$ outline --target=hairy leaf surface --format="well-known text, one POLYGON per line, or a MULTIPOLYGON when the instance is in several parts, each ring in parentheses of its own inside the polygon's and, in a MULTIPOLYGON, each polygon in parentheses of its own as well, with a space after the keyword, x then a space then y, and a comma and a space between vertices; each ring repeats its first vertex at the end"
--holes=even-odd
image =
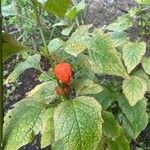
POLYGON ((61 39, 57 38, 56 38, 52 40, 51 40, 48 45, 48 49, 50 54, 54 52, 63 46, 63 41, 61 39))
POLYGON ((52 124, 53 108, 49 107, 49 108, 45 105, 41 103, 29 98, 30 99, 25 99, 21 101, 14 105, 14 108, 7 113, 4 119, 4 127, 3 138, 4 150, 8 150, 12 149, 14 150, 18 149, 22 146, 32 141, 33 141, 35 135, 41 132, 42 136, 43 134, 44 136, 42 139, 42 145, 44 146, 51 143, 52 138, 51 134, 52 134, 53 127, 52 124), (48 139, 45 139, 46 134, 48 131, 49 137, 48 139), (46 126, 49 125, 51 126, 46 126))
POLYGON ((123 57, 125 64, 127 68, 128 73, 129 73, 139 64, 141 60, 143 55, 145 54, 146 50, 146 46, 145 42, 136 43, 132 42, 128 42, 123 48, 123 57))
POLYGON ((97 29, 93 34, 93 37, 92 37, 90 42, 88 43, 90 56, 93 60, 95 64, 96 64, 100 71, 100 73, 104 73, 107 74, 120 76, 124 78, 128 77, 128 74, 127 74, 125 69, 120 59, 114 46, 110 37, 106 34, 105 34, 101 31, 97 29))
POLYGON ((86 49, 86 45, 85 43, 89 40, 88 31, 88 29, 92 26, 90 25, 84 25, 82 26, 81 26, 77 29, 76 30, 71 36, 67 42, 66 43, 65 51, 70 54, 76 57, 77 57, 77 55, 84 51, 86 49))
POLYGON ((54 112, 54 117, 55 135, 55 139, 56 143, 60 143, 62 144, 58 144, 62 146, 61 148, 57 148, 57 149, 66 150, 74 149, 75 150, 96 150, 101 138, 102 130, 102 126, 101 107, 98 103, 94 98, 90 97, 80 96, 82 97, 78 97, 71 101, 65 101, 58 105, 54 112))
POLYGON ((113 139, 113 140, 120 136, 121 130, 120 132, 120 127, 116 120, 115 119, 112 113, 107 111, 102 111, 102 117, 104 121, 103 125, 102 123, 103 134, 109 138, 113 139))
POLYGON ((56 98, 57 97, 55 92, 55 88, 57 84, 55 83, 57 82, 51 81, 47 81, 49 82, 44 82, 38 85, 29 92, 27 93, 27 97, 32 98, 33 98, 38 101, 41 102, 45 101, 46 103, 46 100, 49 104, 49 102, 53 102, 56 98))
POLYGON ((137 76, 131 76, 130 79, 127 79, 123 81, 123 85, 122 86, 123 92, 126 97, 127 98, 130 105, 133 106, 144 97, 144 95, 147 89, 147 84, 146 80, 137 76))
POLYGON ((109 25, 107 27, 108 30, 112 30, 115 31, 120 32, 127 29, 133 25, 132 17, 131 19, 130 16, 128 14, 124 14, 126 15, 123 15, 119 17, 118 18, 118 19, 109 25))
POLYGON ((76 79, 75 91, 76 89, 76 93, 79 97, 79 95, 84 95, 95 94, 99 93, 103 90, 102 86, 101 86, 98 84, 94 83, 94 81, 87 79, 78 79, 77 81, 76 79))
POLYGON ((127 118, 122 118, 122 126, 124 127, 130 138, 134 139, 139 135, 142 130, 144 130, 147 125, 148 121, 148 116, 146 112, 146 108, 147 104, 146 103, 146 99, 144 98, 141 100, 135 105, 131 107, 128 103, 125 97, 123 96, 121 96, 118 100, 120 108, 121 108, 126 117, 127 118))
POLYGON ((145 72, 150 75, 150 57, 146 58, 143 60, 143 61, 142 65, 145 72))

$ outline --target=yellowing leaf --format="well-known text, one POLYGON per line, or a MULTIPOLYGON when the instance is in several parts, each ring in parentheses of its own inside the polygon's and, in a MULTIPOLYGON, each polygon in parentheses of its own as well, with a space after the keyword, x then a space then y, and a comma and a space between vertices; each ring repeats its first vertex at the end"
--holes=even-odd
POLYGON ((54 136, 53 132, 54 133, 53 115, 54 109, 52 108, 47 108, 47 110, 42 112, 39 117, 42 118, 43 123, 42 126, 42 130, 41 134, 42 134, 41 140, 40 144, 41 142, 41 148, 47 147, 48 146, 52 143, 54 136))
POLYGON ((89 39, 88 33, 88 29, 92 26, 90 25, 85 25, 81 26, 77 29, 76 30, 71 36, 66 43, 66 46, 64 50, 68 53, 76 57, 77 57, 77 55, 84 51, 86 48, 86 43, 89 39))
POLYGON ((76 81, 75 90, 77 95, 79 96, 80 95, 84 95, 95 94, 99 93, 103 90, 102 86, 101 86, 98 84, 94 83, 94 81, 87 79, 81 79, 83 80, 79 79, 77 80, 76 81))
POLYGON ((94 98, 90 97, 81 96, 76 98, 71 101, 65 101, 58 105, 54 112, 54 118, 55 136, 55 140, 56 144, 54 145, 58 146, 58 142, 61 147, 56 149, 72 150, 96 150, 100 141, 102 132, 102 126, 101 107, 98 103, 94 98))
POLYGON ((128 75, 123 65, 113 44, 111 39, 108 35, 97 29, 93 34, 92 32, 92 37, 90 42, 88 42, 88 47, 90 56, 92 60, 98 68, 100 72, 98 73, 102 73, 107 74, 120 76, 124 78, 128 78, 128 75))
POLYGON ((106 29, 115 31, 120 32, 127 29, 133 25, 132 18, 129 18, 131 17, 127 14, 126 14, 124 15, 123 15, 119 17, 118 18, 118 19, 106 27, 106 29))
POLYGON ((143 55, 145 54, 146 50, 146 46, 145 42, 137 43, 130 42, 126 44, 123 48, 123 58, 129 74, 138 64, 139 64, 141 60, 143 55))
POLYGON ((42 145, 48 145, 45 143, 49 143, 50 144, 52 140, 52 136, 53 126, 52 127, 53 122, 52 118, 53 114, 53 108, 48 106, 29 98, 30 99, 25 99, 21 101, 14 105, 14 108, 7 113, 4 119, 4 123, 3 142, 4 150, 16 150, 18 149, 22 146, 28 143, 33 141, 35 135, 41 132, 41 135, 45 135, 47 131, 49 134, 49 138, 46 140, 49 140, 49 142, 46 142, 42 137, 42 145))
POLYGON ((143 61, 142 65, 145 72, 150 75, 150 57, 146 58, 143 60, 143 61))
POLYGON ((42 102, 46 101, 44 102, 50 103, 48 102, 53 102, 56 98, 57 97, 55 93, 55 88, 57 84, 55 83, 57 82, 51 81, 47 81, 49 82, 44 82, 38 85, 29 92, 27 93, 27 97, 30 98, 32 98, 38 101, 42 102))
POLYGON ((75 43, 68 43, 66 49, 65 47, 65 51, 75 56, 76 58, 77 56, 77 55, 86 49, 86 48, 85 44, 81 43, 77 43, 73 42, 75 43))
POLYGON ((147 89, 147 84, 146 80, 137 76, 134 76, 130 77, 130 79, 127 79, 123 81, 123 85, 122 86, 123 92, 126 98, 127 98, 130 105, 133 106, 144 97, 144 95, 147 89))

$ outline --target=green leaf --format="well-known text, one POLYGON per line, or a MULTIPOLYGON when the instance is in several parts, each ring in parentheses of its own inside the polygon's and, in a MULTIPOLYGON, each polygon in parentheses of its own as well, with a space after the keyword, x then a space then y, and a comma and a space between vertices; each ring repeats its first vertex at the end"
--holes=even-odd
POLYGON ((102 111, 102 117, 104 121, 104 123, 102 125, 102 130, 103 134, 109 138, 113 139, 114 140, 118 137, 119 137, 121 132, 120 131, 120 127, 116 120, 115 119, 112 113, 107 111, 102 111))
POLYGON ((51 146, 52 148, 52 150, 66 150, 64 148, 63 141, 61 140, 57 140, 59 141, 54 141, 51 146))
POLYGON ((46 132, 49 132, 49 142, 47 142, 43 139, 42 142, 45 146, 46 144, 47 143, 51 143, 51 138, 52 134, 53 126, 47 126, 47 124, 52 125, 53 108, 47 107, 47 105, 43 105, 43 104, 33 100, 34 99, 25 99, 21 101, 14 105, 14 108, 11 110, 9 110, 4 119, 4 127, 3 138, 4 150, 10 150, 10 149, 14 150, 18 149, 22 146, 28 143, 33 141, 35 135, 41 132, 41 134, 45 136, 46 132))
POLYGON ((127 98, 130 105, 133 106, 144 97, 144 95, 147 89, 147 83, 145 79, 141 78, 138 76, 131 76, 130 79, 127 79, 123 81, 123 85, 122 86, 123 92, 126 97, 127 98))
POLYGON ((130 146, 129 142, 126 138, 124 134, 123 133, 115 140, 109 140, 108 145, 108 150, 130 150, 130 146))
POLYGON ((67 26, 68 24, 69 23, 65 20, 63 19, 53 25, 52 27, 56 27, 59 26, 57 27, 61 26, 59 27, 63 26, 67 26))
POLYGON ((82 77, 84 79, 91 79, 91 80, 95 79, 95 74, 89 70, 87 69, 89 68, 84 67, 86 68, 82 68, 75 73, 74 75, 74 79, 78 79, 82 77))
POLYGON ((4 17, 13 16, 17 15, 17 13, 16 9, 17 11, 15 2, 12 2, 12 3, 6 6, 3 6, 2 9, 2 14, 4 17))
POLYGON ((125 136, 123 131, 121 127, 120 130, 120 134, 116 139, 112 139, 105 136, 102 136, 102 139, 97 150, 107 150, 105 149, 110 150, 130 150, 130 144, 128 140, 126 138, 126 136, 125 136))
POLYGON ((110 34, 112 38, 112 40, 116 48, 117 47, 127 43, 129 40, 129 39, 126 33, 124 32, 118 32, 117 31, 110 33, 110 34))
POLYGON ((140 76, 138 77, 145 79, 148 83, 149 77, 146 73, 145 73, 143 69, 140 69, 134 72, 135 77, 136 76, 140 76))
POLYGON ((16 68, 12 71, 5 81, 4 84, 7 84, 15 81, 19 76, 20 75, 26 70, 30 68, 35 68, 40 70, 40 62, 41 56, 38 54, 34 54, 36 55, 30 56, 25 60, 25 61, 18 64, 16 68))
POLYGON ((148 85, 147 90, 148 91, 150 92, 150 78, 148 81, 148 85))
POLYGON ((49 12, 57 16, 62 17, 64 16, 68 8, 71 3, 71 0, 47 0, 47 2, 45 4, 44 9, 49 12))
POLYGON ((93 62, 95 61, 91 61, 93 60, 89 57, 91 56, 86 56, 86 58, 85 58, 87 62, 88 68, 94 73, 99 74, 101 71, 99 67, 93 62))
POLYGON ((89 79, 94 80, 94 79, 96 80, 95 74, 92 72, 89 64, 87 56, 82 53, 80 54, 76 57, 74 57, 71 59, 71 63, 72 63, 74 68, 73 69, 75 73, 74 75, 74 79, 81 79, 79 78, 85 79, 89 79))
POLYGON ((68 18, 70 20, 74 20, 81 11, 85 9, 86 5, 85 0, 82 0, 82 1, 78 3, 78 4, 74 6, 69 10, 67 12, 65 15, 67 19, 68 18))
POLYGON ((122 118, 120 120, 122 124, 123 129, 124 128, 126 135, 127 138, 128 136, 128 139, 134 139, 135 138, 135 134, 134 131, 135 133, 134 129, 135 130, 133 126, 132 126, 130 122, 127 118, 125 114, 121 113, 123 114, 120 114, 120 118, 122 118))
POLYGON ((74 5, 65 15, 65 17, 70 20, 76 19, 75 18, 77 15, 77 9, 74 5))
POLYGON ((123 48, 123 57, 125 64, 127 68, 128 73, 129 73, 139 64, 141 60, 143 55, 145 54, 146 50, 146 46, 145 42, 133 43, 135 42, 128 42, 123 48))
POLYGON ((89 39, 88 33, 88 29, 92 26, 90 25, 85 25, 81 26, 77 29, 76 30, 71 36, 66 43, 66 46, 64 50, 68 53, 76 57, 77 57, 77 55, 84 51, 86 48, 86 46, 85 41, 86 43, 89 39))
POLYGON ((55 91, 55 87, 57 86, 56 82, 52 81, 47 81, 49 82, 44 82, 38 85, 33 89, 29 92, 27 93, 27 97, 32 98, 40 102, 46 101, 47 103, 52 102, 56 99, 57 95, 56 97, 55 91))
POLYGON ((86 8, 86 4, 85 0, 81 0, 76 6, 78 11, 79 12, 85 9, 86 8))
POLYGON ((142 63, 142 66, 145 72, 150 75, 150 57, 147 57, 146 59, 145 57, 142 63))
POLYGON ((85 150, 89 149, 90 150, 95 150, 97 147, 100 141, 102 132, 102 126, 101 107, 95 99, 91 97, 87 97, 81 96, 83 97, 78 97, 71 101, 65 101, 58 105, 54 112, 54 119, 55 135, 55 139, 56 143, 61 142, 63 146, 63 148, 57 148, 62 150, 71 149, 78 150, 80 149, 85 150))
POLYGON ((124 78, 128 77, 128 74, 127 74, 125 69, 121 61, 113 44, 111 39, 108 35, 97 29, 96 29, 94 33, 93 32, 93 37, 92 37, 90 42, 88 44, 89 52, 90 56, 95 64, 96 64, 100 71, 100 73, 102 73, 107 74, 120 76, 124 78))
POLYGON ((141 69, 139 70, 134 73, 135 75, 140 77, 141 78, 145 79, 147 83, 147 91, 150 91, 150 81, 149 76, 145 73, 143 69, 141 69))
POLYGON ((101 86, 98 84, 94 83, 94 81, 87 79, 78 79, 74 82, 77 82, 75 83, 75 87, 76 95, 80 96, 78 95, 87 95, 100 93, 103 89, 102 86, 101 86))
POLYGON ((38 78, 38 79, 40 82, 49 81, 54 79, 53 69, 51 68, 47 71, 43 71, 39 77, 38 78))
POLYGON ((86 49, 86 46, 82 43, 68 43, 65 49, 65 51, 69 53, 70 54, 74 55, 76 58, 78 54, 82 52, 86 49))
POLYGON ((72 26, 67 27, 62 30, 61 34, 65 36, 69 36, 74 27, 74 23, 72 26))
POLYGON ((116 95, 114 94, 117 94, 113 92, 115 91, 111 91, 105 88, 101 91, 103 92, 97 93, 99 94, 94 95, 95 99, 100 103, 103 109, 108 109, 106 108, 110 107, 111 103, 115 100, 116 95))
POLYGON ((3 58, 4 62, 7 58, 9 56, 20 51, 21 50, 28 50, 30 49, 20 43, 10 35, 5 33, 2 34, 3 41, 2 42, 3 56, 3 58))
POLYGON ((130 14, 126 14, 124 15, 123 15, 119 17, 118 18, 118 19, 106 27, 106 29, 115 31, 120 32, 127 29, 133 25, 133 23, 132 18, 128 15, 130 14))
POLYGON ((58 38, 54 38, 56 39, 51 40, 48 45, 48 50, 50 55, 51 54, 57 50, 62 47, 64 42, 60 39, 58 38))
POLYGON ((44 112, 42 112, 40 117, 41 117, 43 122, 43 126, 42 128, 43 130, 41 134, 42 134, 41 140, 40 144, 41 142, 41 148, 47 147, 47 146, 51 144, 54 138, 54 129, 53 114, 54 110, 53 108, 49 108, 44 112))
POLYGON ((146 108, 147 104, 146 103, 146 99, 144 98, 141 100, 135 105, 131 107, 128 103, 125 97, 123 96, 122 96, 117 100, 119 103, 119 105, 126 117, 126 121, 125 119, 123 119, 122 126, 123 126, 130 137, 132 139, 136 139, 136 138, 140 133, 143 129, 144 130, 147 125, 148 121, 148 116, 146 112, 146 108))
POLYGON ((149 5, 150 5, 150 0, 134 0, 140 4, 149 5))

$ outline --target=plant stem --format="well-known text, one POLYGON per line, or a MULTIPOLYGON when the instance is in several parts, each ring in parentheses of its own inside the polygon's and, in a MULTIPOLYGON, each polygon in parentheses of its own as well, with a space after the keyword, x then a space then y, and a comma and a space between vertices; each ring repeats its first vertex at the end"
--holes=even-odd
POLYGON ((32 20, 26 17, 21 15, 17 15, 17 17, 23 20, 24 19, 28 21, 33 23, 33 24, 37 23, 32 20))
POLYGON ((3 137, 3 120, 4 116, 3 103, 3 64, 2 55, 3 57, 2 48, 2 19, 1 4, 1 0, 0 2, 0 57, 1 55, 0 60, 0 149, 3 149, 2 141, 3 137))
POLYGON ((49 51, 47 46, 46 39, 43 32, 40 19, 40 13, 39 15, 37 4, 35 0, 33 0, 33 3, 35 11, 37 22, 37 23, 40 33, 43 43, 44 46, 46 51, 46 54, 44 54, 46 58, 47 57, 48 58, 52 68, 54 68, 53 63, 52 57, 49 55, 49 51))
POLYGON ((61 85, 58 79, 57 78, 57 83, 60 88, 61 88, 63 93, 61 97, 60 95, 62 101, 67 101, 68 99, 67 95, 66 95, 64 90, 62 84, 61 85))
MULTIPOLYGON (((143 23, 143 14, 141 12, 141 23, 140 21, 142 29, 144 28, 143 23)), ((142 1, 140 5, 140 8, 142 11, 143 7, 143 0, 142 1)))
POLYGON ((43 43, 44 46, 47 52, 48 55, 48 50, 45 37, 41 26, 40 18, 40 14, 39 14, 37 5, 35 0, 33 0, 33 3, 35 11, 37 21, 37 25, 39 29, 40 33, 43 43))

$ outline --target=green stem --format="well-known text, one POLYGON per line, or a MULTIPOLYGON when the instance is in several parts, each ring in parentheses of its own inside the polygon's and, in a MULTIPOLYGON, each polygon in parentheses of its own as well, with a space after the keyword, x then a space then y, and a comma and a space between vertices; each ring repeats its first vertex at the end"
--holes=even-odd
POLYGON ((39 29, 43 43, 45 48, 47 49, 47 46, 44 34, 42 29, 39 25, 39 29))
MULTIPOLYGON (((141 12, 141 22, 140 22, 141 24, 142 30, 144 26, 143 25, 143 14, 141 12)), ((143 8, 143 0, 142 0, 142 4, 141 2, 140 6, 141 11, 143 8)))
POLYGON ((49 51, 47 46, 46 39, 43 32, 40 19, 40 13, 39 15, 37 4, 35 0, 33 0, 33 3, 35 11, 37 22, 37 23, 40 33, 43 43, 43 44, 45 48, 46 52, 44 53, 47 53, 43 55, 46 55, 44 56, 48 58, 50 63, 53 69, 54 65, 53 67, 53 61, 51 56, 49 55, 49 51))
POLYGON ((32 20, 28 18, 21 15, 17 15, 18 18, 24 19, 28 21, 33 23, 33 24, 37 23, 32 20))
MULTIPOLYGON (((3 149, 2 141, 3 137, 3 121, 4 123, 3 119, 4 117, 3 102, 3 64, 2 55, 3 57, 2 48, 2 17, 1 6, 0 9, 0 57, 1 55, 0 60, 0 149, 3 149)), ((0 7, 1 5, 1 0, 0 2, 0 7)))
POLYGON ((47 52, 47 55, 49 53, 48 50, 45 37, 41 26, 40 15, 38 11, 38 9, 37 4, 35 0, 33 0, 33 3, 35 11, 37 21, 37 25, 39 29, 40 33, 43 43, 44 46, 47 52))
POLYGON ((52 40, 53 35, 56 27, 53 27, 51 31, 50 40, 52 40))

